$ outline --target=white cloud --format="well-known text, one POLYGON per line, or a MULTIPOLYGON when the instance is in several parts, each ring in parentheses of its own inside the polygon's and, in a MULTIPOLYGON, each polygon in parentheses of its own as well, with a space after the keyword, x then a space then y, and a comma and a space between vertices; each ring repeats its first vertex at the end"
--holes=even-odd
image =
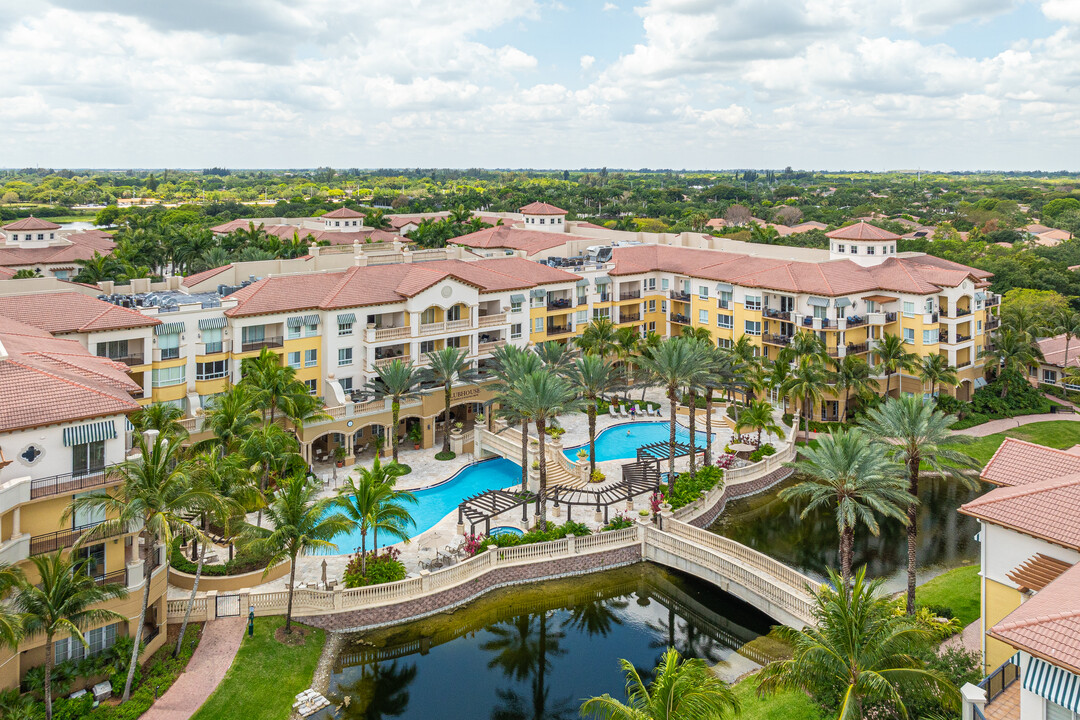
POLYGON ((614 3, 610 2, 605 2, 602 8, 604 12, 614 11, 619 9, 618 5, 614 3))
POLYGON ((1045 0, 1042 5, 1042 10, 1045 16, 1052 20, 1065 22, 1075 24, 1080 24, 1080 4, 1074 0, 1045 0))
POLYGON ((580 67, 584 70, 588 70, 593 67, 596 60, 595 56, 587 55, 583 55, 580 59, 580 67))

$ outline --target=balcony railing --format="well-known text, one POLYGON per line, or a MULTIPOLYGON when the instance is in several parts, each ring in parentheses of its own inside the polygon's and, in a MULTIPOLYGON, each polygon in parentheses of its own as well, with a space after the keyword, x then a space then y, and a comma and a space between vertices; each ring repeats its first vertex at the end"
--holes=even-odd
MULTIPOLYGON (((410 338, 411 330, 409 326, 405 325, 400 327, 386 328, 376 328, 374 331, 374 341, 380 341, 410 338)), ((431 325, 443 326, 445 324, 440 322, 431 325)))
POLYGON ((621 313, 619 321, 621 323, 636 322, 641 319, 641 314, 631 314, 621 313))
POLYGON ((106 356, 109 359, 121 363, 130 367, 144 364, 144 355, 140 353, 130 353, 126 355, 114 357, 106 356))
POLYGON ((790 344, 793 336, 788 335, 768 333, 763 333, 763 342, 773 345, 786 346, 790 344))
POLYGON ((463 319, 455 320, 450 320, 446 322, 447 331, 457 331, 471 328, 471 321, 468 317, 463 319))
POLYGON ((557 310, 569 309, 573 307, 573 303, 570 299, 564 298, 560 298, 558 299, 549 299, 547 303, 547 307, 548 311, 557 310))
POLYGON ((949 333, 946 331, 939 331, 938 341, 942 343, 949 343, 949 333))
POLYGON ((990 307, 994 307, 1000 304, 1000 297, 994 296, 996 297, 988 297, 985 301, 985 307, 989 308, 990 307))
POLYGON ((100 586, 110 584, 118 584, 127 585, 127 573, 126 569, 120 570, 94 577, 95 583, 100 586))
POLYGON ((869 351, 869 342, 862 342, 860 343, 851 343, 846 346, 846 354, 848 355, 865 353, 869 351))
POLYGON ((987 329, 993 330, 1000 326, 1000 318, 997 316, 991 316, 987 321, 986 325, 987 329))
POLYGON ((1019 666, 1010 660, 1000 666, 978 684, 979 687, 986 691, 986 695, 987 703, 991 703, 999 696, 1014 682, 1019 678, 1019 666))
POLYGON ((786 321, 791 321, 791 311, 782 311, 765 308, 763 312, 765 316, 771 319, 786 321))
MULTIPOLYGON (((81 537, 101 523, 94 523, 82 527, 40 535, 32 536, 30 542, 29 554, 33 556, 53 552, 70 547, 81 537)), ((104 540, 111 536, 101 535, 97 540, 104 540)))
POLYGON ((549 336, 556 335, 561 335, 571 333, 573 332, 573 327, 569 325, 564 326, 551 326, 547 327, 547 333, 549 336))
POLYGON ((956 308, 954 307, 943 313, 947 317, 953 319, 970 315, 972 311, 968 308, 969 309, 956 308))
POLYGON ((959 369, 965 368, 971 365, 972 364, 971 360, 967 360, 959 362, 958 362, 956 367, 959 369))
POLYGON ((375 357, 373 365, 376 368, 383 368, 389 366, 396 360, 401 360, 404 362, 408 362, 409 358, 404 355, 394 355, 396 356, 379 357, 375 357))
POLYGON ((638 299, 642 297, 641 291, 637 290, 629 291, 621 292, 619 297, 620 301, 630 300, 634 299, 638 299))
POLYGON ((851 329, 865 325, 869 322, 865 315, 863 316, 854 316, 845 319, 845 325, 847 329, 851 329))
POLYGON ((113 471, 120 465, 111 464, 99 469, 68 473, 33 479, 31 483, 30 499, 34 499, 62 494, 68 494, 102 486, 116 479, 113 471))
POLYGON ((675 324, 690 325, 690 317, 684 314, 674 313, 670 315, 670 321, 675 324))
POLYGON ((507 340, 496 340, 494 341, 478 343, 478 353, 483 354, 489 353, 494 350, 507 344, 507 340))
POLYGON ((265 348, 278 348, 283 347, 283 338, 279 336, 265 338, 259 341, 242 342, 241 347, 241 352, 260 351, 265 348))
POLYGON ((487 327, 505 324, 507 320, 507 313, 498 313, 496 314, 482 315, 478 317, 478 327, 487 327))
POLYGON ((958 333, 955 342, 959 343, 964 342, 971 340, 972 336, 969 334, 967 335, 958 333))
POLYGON ((896 310, 891 312, 885 312, 885 323, 891 323, 897 321, 897 314, 896 310))
POLYGON ((839 347, 828 347, 826 351, 829 358, 830 357, 835 358, 840 356, 839 347))
POLYGON ((689 293, 671 290, 669 294, 670 298, 675 301, 684 302, 689 302, 691 298, 689 293))

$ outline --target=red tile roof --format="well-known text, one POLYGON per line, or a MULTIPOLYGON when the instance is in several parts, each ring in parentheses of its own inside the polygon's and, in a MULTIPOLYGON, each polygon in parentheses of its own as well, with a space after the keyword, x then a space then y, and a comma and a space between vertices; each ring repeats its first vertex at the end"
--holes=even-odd
POLYGON ((1075 367, 1080 365, 1080 338, 1073 337, 1068 340, 1068 353, 1066 358, 1066 338, 1063 334, 1053 337, 1046 338, 1037 342, 1046 363, 1060 367, 1070 366, 1075 367))
POLYGON ((1079 563, 1066 571, 1059 577, 1026 601, 990 629, 989 635, 1016 648, 1021 649, 1080 675, 1080 567, 1079 563))
POLYGON ((595 241, 595 239, 558 232, 549 232, 520 229, 505 225, 483 229, 454 239, 453 243, 475 248, 502 248, 518 250, 524 250, 531 255, 566 244, 570 240, 579 239, 595 241))
POLYGON ((518 211, 524 215, 565 215, 569 212, 548 203, 540 202, 533 202, 520 208, 518 211))
POLYGON ((182 284, 185 287, 190 288, 223 273, 233 267, 232 263, 219 267, 210 269, 197 273, 191 274, 183 279, 182 284))
POLYGON ((111 235, 99 231, 94 230, 62 236, 68 242, 42 247, 21 247, 0 245, 0 265, 12 267, 46 264, 69 263, 74 267, 77 261, 90 259, 95 251, 103 255, 109 254, 116 247, 111 235))
POLYGON ((1007 437, 983 469, 980 477, 988 482, 1004 486, 1024 485, 1080 472, 1080 457, 1067 451, 1043 446, 1014 438, 1007 437))
POLYGON ((54 333, 87 332, 152 326, 160 324, 160 320, 142 314, 134 310, 117 306, 77 292, 27 294, 0 297, 0 315, 54 333))
POLYGON ((448 277, 476 287, 483 293, 529 288, 541 284, 577 281, 579 275, 537 264, 522 258, 500 258, 471 261, 452 260, 356 267, 338 272, 272 277, 261 280, 228 296, 239 301, 236 307, 224 311, 227 316, 239 317, 314 309, 340 309, 401 302, 448 277))
POLYGON ((855 224, 843 227, 833 231, 826 233, 827 237, 835 239, 858 240, 898 240, 900 236, 864 222, 860 222, 855 224))
POLYGON ((3 231, 22 231, 45 230, 56 230, 62 227, 58 224, 31 216, 0 227, 3 231))
POLYGON ((1080 472, 1008 487, 997 488, 961 506, 960 512, 989 522, 1075 549, 1080 550, 1080 472))
POLYGON ((365 217, 364 214, 346 207, 344 207, 328 212, 320 217, 333 219, 336 218, 347 218, 352 219, 365 217))
POLYGON ((16 271, 5 267, 0 267, 0 279, 9 279, 14 277, 16 271))

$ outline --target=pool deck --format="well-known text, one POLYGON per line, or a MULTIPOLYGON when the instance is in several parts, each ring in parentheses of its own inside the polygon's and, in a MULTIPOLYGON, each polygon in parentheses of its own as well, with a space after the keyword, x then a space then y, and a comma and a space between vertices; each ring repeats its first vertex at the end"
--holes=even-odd
MULTIPOLYGON (((438 443, 434 448, 421 450, 403 447, 399 451, 399 461, 411 466, 413 472, 398 479, 397 487, 404 490, 419 490, 444 482, 454 474, 474 461, 471 454, 464 454, 450 461, 439 461, 433 456, 442 449, 438 443)), ((458 539, 456 513, 452 513, 407 543, 395 545, 409 574, 420 572, 420 560, 430 558, 458 539)), ((297 563, 296 581, 314 584, 321 581, 323 560, 327 564, 326 575, 329 580, 341 579, 354 548, 339 547, 340 554, 302 557, 297 563)), ((558 418, 566 431, 562 439, 564 448, 588 443, 588 420, 584 412, 558 418)), ((659 390, 653 389, 646 393, 646 399, 662 403, 664 417, 639 418, 635 421, 603 415, 597 416, 597 433, 613 426, 631 422, 642 423, 668 420, 667 403, 659 390)), ((333 496, 347 474, 355 468, 336 469, 331 466, 321 465, 315 468, 316 474, 325 480, 325 487, 320 493, 321 497, 333 496)), ((628 459, 618 459, 597 463, 597 468, 615 483, 620 477, 621 467, 628 459)), ((714 413, 713 431, 717 434, 714 448, 722 449, 732 433, 722 424, 720 411, 714 413)), ((492 518, 492 525, 523 527, 520 508, 492 518)), ((573 521, 586 523, 594 531, 604 523, 596 522, 592 511, 579 507, 574 509, 573 521)), ((648 496, 639 496, 630 511, 620 504, 618 511, 632 516, 649 506, 648 496)), ((287 577, 253 587, 258 591, 270 591, 286 589, 288 581, 287 577)), ((169 599, 189 597, 190 591, 170 586, 168 594, 169 599)), ((688 459, 676 460, 676 472, 683 470, 688 466, 688 459)), ((535 523, 533 505, 527 511, 527 526, 535 523)), ((218 548, 218 557, 227 557, 227 549, 218 548)), ((253 512, 248 519, 254 523, 256 518, 253 512)), ((548 512, 549 519, 554 519, 550 506, 548 512)), ((566 518, 565 507, 560 520, 566 518)), ((704 431, 704 422, 697 430, 704 431)), ((639 393, 633 399, 640 399, 639 393)))

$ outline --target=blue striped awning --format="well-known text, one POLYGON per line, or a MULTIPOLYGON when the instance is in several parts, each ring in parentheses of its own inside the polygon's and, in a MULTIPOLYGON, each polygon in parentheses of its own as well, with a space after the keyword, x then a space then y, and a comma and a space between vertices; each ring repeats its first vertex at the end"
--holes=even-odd
POLYGON ((610 278, 606 276, 599 276, 595 278, 595 285, 598 287, 602 285, 610 284, 610 278))
POLYGON ((154 334, 159 336, 162 335, 179 334, 185 331, 185 322, 172 322, 170 323, 164 323, 155 327, 154 334))
POLYGON ((814 296, 808 297, 808 305, 816 307, 829 307, 829 300, 826 298, 822 298, 814 296))
POLYGON ((530 292, 530 296, 534 298, 544 298, 546 294, 545 290, 540 288, 536 288, 530 292))
POLYGON ((1080 677, 1070 672, 1035 657, 1030 657, 1026 671, 1023 674, 1022 688, 1075 712, 1080 712, 1080 677))
POLYGON ((319 316, 315 314, 289 317, 287 320, 287 327, 299 327, 305 325, 319 325, 319 316))
POLYGON ((337 322, 339 325, 346 324, 353 324, 356 322, 356 318, 355 313, 345 313, 337 315, 337 322))
POLYGON ((70 447, 110 439, 114 439, 118 436, 113 419, 73 427, 65 428, 63 432, 63 443, 65 447, 70 447))
POLYGON ((513 294, 510 298, 512 303, 523 303, 525 298, 523 294, 513 294))
POLYGON ((227 321, 225 317, 216 317, 212 318, 202 319, 197 322, 200 330, 225 328, 227 324, 227 321))
POLYGON ((585 278, 577 280, 576 285, 578 287, 588 287, 590 284, 589 280, 585 278))

